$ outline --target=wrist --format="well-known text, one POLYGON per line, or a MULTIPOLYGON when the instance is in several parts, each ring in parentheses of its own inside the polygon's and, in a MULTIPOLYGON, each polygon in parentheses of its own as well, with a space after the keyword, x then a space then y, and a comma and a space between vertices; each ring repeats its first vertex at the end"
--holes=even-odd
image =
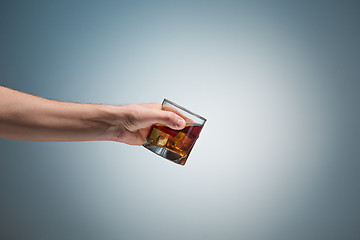
POLYGON ((125 111, 126 106, 103 105, 97 105, 97 117, 91 120, 97 127, 100 131, 101 140, 108 141, 117 141, 119 137, 123 131, 123 127, 126 117, 126 109, 125 111))

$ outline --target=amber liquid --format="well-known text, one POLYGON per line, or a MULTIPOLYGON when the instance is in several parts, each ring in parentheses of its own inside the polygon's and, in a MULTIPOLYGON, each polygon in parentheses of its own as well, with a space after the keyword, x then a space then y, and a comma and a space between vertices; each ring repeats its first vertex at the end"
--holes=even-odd
POLYGON ((174 130, 164 125, 160 124, 154 124, 151 129, 144 144, 145 147, 161 156, 165 158, 181 165, 185 164, 188 156, 194 144, 197 139, 202 128, 202 126, 197 124, 192 124, 188 126, 181 130, 174 130))

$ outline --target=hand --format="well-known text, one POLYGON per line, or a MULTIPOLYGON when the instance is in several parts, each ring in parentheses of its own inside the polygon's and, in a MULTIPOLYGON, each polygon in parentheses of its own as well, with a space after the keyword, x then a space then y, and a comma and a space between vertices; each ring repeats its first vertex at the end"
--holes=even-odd
POLYGON ((185 120, 186 118, 177 112, 166 110, 161 110, 161 103, 145 103, 147 104, 129 105, 121 106, 117 109, 119 117, 115 120, 113 125, 111 131, 115 134, 111 140, 126 143, 132 145, 139 145, 143 144, 148 133, 150 129, 153 124, 158 123, 164 124, 168 126, 173 129, 180 130, 184 128, 186 124, 185 120))

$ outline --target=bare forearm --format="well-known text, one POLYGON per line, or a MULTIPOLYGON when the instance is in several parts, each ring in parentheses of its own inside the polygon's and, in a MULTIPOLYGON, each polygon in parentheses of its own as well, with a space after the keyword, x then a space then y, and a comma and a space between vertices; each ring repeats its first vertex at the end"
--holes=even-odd
POLYGON ((133 145, 141 145, 150 129, 153 123, 162 123, 174 129, 181 129, 185 127, 186 121, 174 112, 162 110, 159 103, 136 104, 120 106, 88 104, 84 104, 55 101, 42 98, 13 90, 0 86, 0 137, 12 139, 36 141, 82 141, 105 140, 121 142, 133 145))
POLYGON ((75 141, 98 140, 110 140, 112 132, 110 119, 112 118, 111 114, 112 106, 89 104, 83 104, 54 101, 34 96, 9 89, 0 86, 0 137, 23 140, 44 141, 75 141))

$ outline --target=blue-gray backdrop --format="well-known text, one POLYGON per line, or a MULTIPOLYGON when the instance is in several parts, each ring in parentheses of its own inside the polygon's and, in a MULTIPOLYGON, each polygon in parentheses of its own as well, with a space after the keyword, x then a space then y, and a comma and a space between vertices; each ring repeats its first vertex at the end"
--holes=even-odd
POLYGON ((186 165, 182 167, 162 159, 144 148, 111 142, 47 143, 0 140, 0 239, 88 239, 215 239, 277 240, 286 239, 360 239, 360 132, 359 128, 360 80, 360 4, 356 1, 108 1, 2 1, 0 5, 0 85, 57 100, 89 103, 120 104, 151 102, 161 102, 163 98, 168 98, 206 117, 208 121, 186 165))

